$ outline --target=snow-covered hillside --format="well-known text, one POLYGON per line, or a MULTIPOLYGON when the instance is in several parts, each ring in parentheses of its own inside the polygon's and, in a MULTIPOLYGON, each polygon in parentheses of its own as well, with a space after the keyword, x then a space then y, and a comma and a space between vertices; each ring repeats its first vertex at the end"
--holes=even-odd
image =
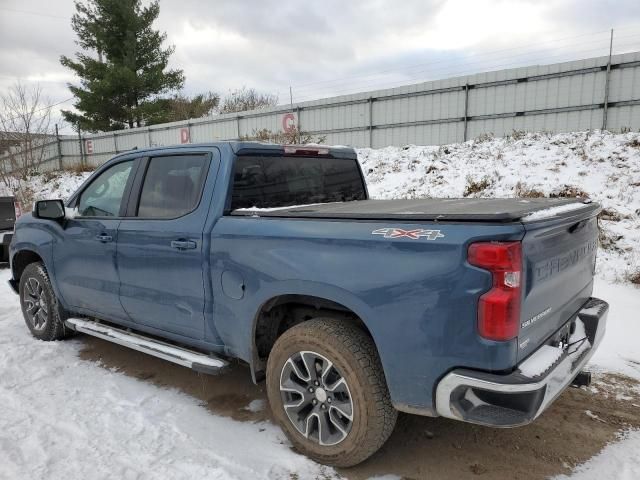
POLYGON ((527 134, 517 132, 506 138, 483 137, 469 142, 438 147, 426 146, 389 147, 381 149, 359 149, 358 154, 366 176, 371 196, 375 198, 405 198, 478 196, 483 197, 587 196, 601 203, 605 209, 601 218, 601 248, 599 252, 598 275, 610 281, 625 281, 639 272, 640 264, 640 133, 617 134, 590 131, 554 135, 541 133, 527 134))
MULTIPOLYGON (((494 138, 487 136, 464 143, 444 146, 421 146, 389 147, 381 149, 359 149, 358 154, 373 198, 457 197, 468 196, 497 197, 522 196, 565 196, 586 195, 601 203, 605 209, 601 218, 601 244, 598 263, 598 276, 610 281, 627 281, 635 275, 640 283, 640 133, 617 134, 590 131, 554 135, 541 133, 527 134, 516 132, 508 138, 494 138)), ((67 198, 89 174, 83 173, 62 172, 35 175, 23 185, 32 198, 67 198)))
MULTIPOLYGON (((35 173, 31 175, 25 180, 20 180, 13 178, 7 178, 8 185, 0 182, 0 195, 14 195, 25 203, 29 203, 33 200, 61 198, 67 199, 92 172, 53 171, 55 172, 35 173)), ((29 209, 32 206, 24 204, 23 208, 29 209)))

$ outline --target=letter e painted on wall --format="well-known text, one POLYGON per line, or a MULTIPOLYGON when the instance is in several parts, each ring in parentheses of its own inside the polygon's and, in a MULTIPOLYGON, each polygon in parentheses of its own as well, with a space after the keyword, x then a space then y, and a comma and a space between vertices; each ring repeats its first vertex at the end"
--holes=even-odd
POLYGON ((182 144, 186 144, 191 142, 189 129, 187 128, 181 128, 180 131, 180 143, 182 144))

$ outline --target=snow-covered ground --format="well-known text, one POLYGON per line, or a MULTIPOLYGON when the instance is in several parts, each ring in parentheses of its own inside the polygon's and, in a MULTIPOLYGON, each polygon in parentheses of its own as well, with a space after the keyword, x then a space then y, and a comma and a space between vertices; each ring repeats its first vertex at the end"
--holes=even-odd
POLYGON ((563 475, 556 477, 556 480, 605 480, 609 479, 614 480, 636 480, 640 478, 640 431, 631 431, 622 435, 619 442, 607 446, 597 455, 584 464, 576 468, 571 476, 563 475))
MULTIPOLYGON (((78 358, 81 341, 45 343, 32 339, 23 323, 17 297, 6 286, 9 270, 0 270, 0 478, 17 479, 133 478, 308 479, 334 477, 336 473, 292 452, 280 430, 268 423, 244 423, 211 413, 189 396, 108 370, 78 358)), ((606 207, 609 220, 603 220, 604 245, 599 254, 598 277, 594 294, 611 302, 608 331, 600 348, 590 363, 593 371, 618 372, 640 380, 640 321, 640 288, 621 282, 638 269, 640 254, 640 135, 585 132, 557 135, 530 134, 504 139, 486 139, 442 147, 407 147, 357 151, 373 198, 482 196, 551 195, 573 190, 587 193, 606 207)), ((630 432, 574 472, 572 479, 640 479, 640 433, 630 432)), ((62 173, 33 176, 26 184, 34 198, 66 198, 89 174, 62 173)), ((251 403, 245 407, 251 411, 264 406, 251 403)))
MULTIPOLYGON (((17 297, 8 288, 9 269, 0 271, 0 479, 141 479, 145 478, 186 479, 204 478, 257 480, 262 479, 313 479, 338 477, 332 469, 318 465, 292 451, 280 430, 271 424, 240 422, 211 413, 193 398, 174 390, 165 389, 78 358, 82 343, 78 340, 46 343, 33 339, 24 324, 17 297)), ((611 302, 609 327, 600 349, 592 361, 592 370, 621 372, 640 379, 640 349, 636 346, 640 333, 640 323, 632 321, 634 313, 640 311, 640 296, 634 287, 608 284, 599 280, 595 292, 611 302)), ((572 478, 579 479, 640 479, 640 434, 632 432, 618 443, 608 447, 598 456, 579 468, 572 478)), ((257 400, 244 407, 250 411, 268 407, 257 400)))
POLYGON ((9 269, 0 271, 0 479, 58 479, 132 479, 151 478, 174 479, 290 479, 294 473, 301 478, 315 478, 332 471, 292 452, 279 428, 267 423, 243 423, 212 414, 190 397, 175 391, 163 389, 79 359, 80 341, 44 342, 33 339, 24 324, 17 297, 8 289, 9 269))

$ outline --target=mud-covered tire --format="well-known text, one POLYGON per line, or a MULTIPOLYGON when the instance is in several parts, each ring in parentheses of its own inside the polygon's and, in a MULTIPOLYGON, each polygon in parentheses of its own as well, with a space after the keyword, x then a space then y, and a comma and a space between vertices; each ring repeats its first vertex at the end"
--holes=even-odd
POLYGON ((46 269, 41 262, 30 263, 24 270, 19 280, 19 290, 20 302, 24 319, 31 333, 35 338, 45 341, 61 340, 72 335, 73 331, 65 327, 64 322, 67 317, 67 313, 59 304, 54 292, 46 269))
MULTIPOLYGON (((392 433, 397 417, 397 412, 392 405, 386 384, 382 366, 372 339, 358 327, 347 322, 328 318, 317 318, 297 325, 286 331, 276 342, 268 358, 267 371, 267 391, 270 404, 275 418, 297 451, 322 464, 340 467, 350 467, 362 462, 378 450, 392 433), (282 375, 286 376, 285 365, 302 352, 315 352, 331 362, 339 374, 346 382, 351 399, 352 415, 346 436, 335 445, 321 445, 319 440, 306 437, 289 418, 284 406, 286 393, 281 392, 282 375)), ((322 367, 315 367, 319 374, 322 367)), ((322 398, 326 395, 323 389, 322 398)))

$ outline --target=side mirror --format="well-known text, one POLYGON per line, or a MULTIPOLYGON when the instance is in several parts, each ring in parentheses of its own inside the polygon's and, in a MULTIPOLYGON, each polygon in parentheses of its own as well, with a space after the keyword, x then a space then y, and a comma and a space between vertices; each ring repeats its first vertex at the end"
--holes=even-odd
POLYGON ((65 219, 65 207, 62 200, 42 200, 35 202, 33 210, 33 216, 37 218, 58 221, 65 219))

